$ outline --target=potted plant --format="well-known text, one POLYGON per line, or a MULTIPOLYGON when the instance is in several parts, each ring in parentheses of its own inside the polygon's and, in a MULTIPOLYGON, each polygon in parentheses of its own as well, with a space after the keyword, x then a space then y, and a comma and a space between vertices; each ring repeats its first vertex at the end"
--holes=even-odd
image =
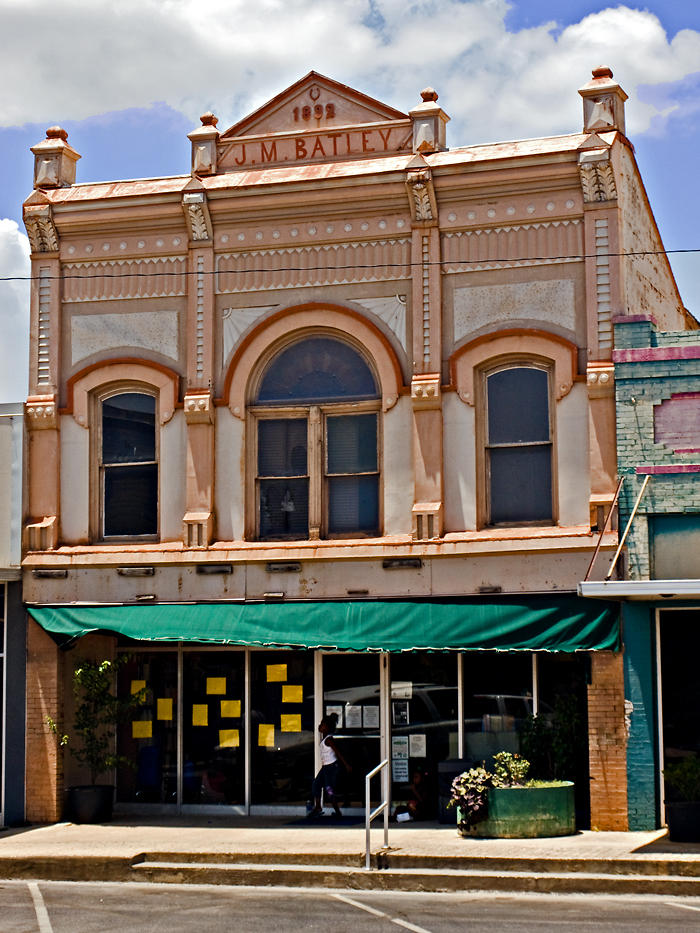
POLYGON ((522 838, 567 835, 575 832, 574 785, 568 781, 526 781, 530 765, 528 761, 517 754, 501 752, 494 756, 494 769, 492 773, 483 767, 471 769, 454 779, 452 786, 452 796, 449 805, 458 807, 458 832, 463 836, 522 838))
POLYGON ((126 698, 119 698, 114 691, 116 670, 127 658, 121 657, 116 660, 95 660, 83 658, 76 659, 72 677, 72 685, 75 702, 72 734, 62 733, 53 719, 47 717, 49 728, 57 737, 60 747, 67 747, 74 758, 88 770, 91 784, 69 787, 66 798, 68 816, 76 822, 85 823, 100 822, 111 819, 115 787, 111 784, 98 783, 98 778, 110 771, 118 764, 131 764, 124 756, 117 755, 115 749, 116 726, 143 702, 143 690, 126 698))
POLYGON ((663 771, 666 795, 665 806, 669 836, 672 841, 691 842, 700 842, 700 757, 694 754, 686 757, 679 762, 668 764, 663 771))

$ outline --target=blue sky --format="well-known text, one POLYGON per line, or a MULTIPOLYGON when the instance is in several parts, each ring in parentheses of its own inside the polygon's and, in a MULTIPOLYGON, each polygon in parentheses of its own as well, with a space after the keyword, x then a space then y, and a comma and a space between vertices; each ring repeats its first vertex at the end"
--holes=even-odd
MULTIPOLYGON (((581 106, 577 91, 597 65, 608 64, 630 96, 627 106, 628 130, 667 250, 700 248, 696 216, 700 192, 697 153, 700 148, 700 3, 669 0, 620 5, 599 0, 423 0, 410 4, 396 0, 259 0, 255 6, 241 0, 74 0, 0 0, 0 79, 15 91, 0 98, 0 276, 26 275, 28 248, 21 221, 21 203, 31 190, 32 158, 29 147, 44 138, 46 127, 59 122, 83 158, 78 164, 78 181, 179 174, 188 171, 189 143, 186 136, 205 110, 214 110, 224 128, 313 68, 405 110, 417 103, 422 86, 433 85, 452 120, 447 129, 451 146, 580 131, 581 106)), ((4 323, 0 352, 0 403, 26 395, 28 288, 24 283, 0 283, 0 311, 4 323)), ((700 318, 700 252, 670 256, 685 303, 700 318)))

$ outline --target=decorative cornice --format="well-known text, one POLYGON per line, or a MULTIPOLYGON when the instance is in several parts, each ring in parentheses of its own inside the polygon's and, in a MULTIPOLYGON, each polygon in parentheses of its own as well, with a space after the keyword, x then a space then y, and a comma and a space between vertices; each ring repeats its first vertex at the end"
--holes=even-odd
POLYGON ((24 221, 31 247, 32 253, 49 253, 58 251, 59 247, 58 231, 54 223, 50 205, 36 207, 28 206, 24 208, 24 221))
POLYGON ((212 239, 212 225, 209 211, 204 191, 186 192, 183 196, 183 208, 189 231, 190 240, 194 242, 206 241, 212 239))
POLYGON ((593 203, 611 201, 617 198, 616 186, 612 166, 610 162, 608 150, 595 149, 581 152, 579 156, 579 170, 584 202, 593 203))
POLYGON ((58 425, 56 398, 55 393, 50 395, 30 396, 27 400, 25 406, 25 412, 28 428, 31 430, 46 429, 56 429, 58 425))
POLYGON ((589 398, 595 398, 611 396, 614 394, 614 367, 612 363, 606 362, 594 362, 589 364, 586 375, 586 380, 589 398))
POLYGON ((411 239, 407 237, 391 238, 292 248, 266 249, 220 254, 217 258, 216 290, 218 294, 273 290, 291 287, 304 287, 357 282, 405 279, 410 277, 410 257, 411 239))
POLYGON ((145 257, 141 259, 129 259, 64 263, 63 298, 65 302, 90 302, 120 299, 183 296, 186 292, 186 256, 167 256, 163 257, 145 257))
POLYGON ((209 424, 213 423, 213 399, 211 393, 207 392, 189 392, 185 395, 184 402, 184 411, 186 423, 191 424, 205 423, 209 424))
POLYGON ((437 223, 437 204, 430 170, 426 168, 415 171, 408 171, 406 185, 409 197, 409 203, 413 224, 432 225, 437 223))
POLYGON ((411 383, 411 397, 414 408, 439 408, 441 404, 441 382, 439 373, 426 373, 413 376, 411 383))

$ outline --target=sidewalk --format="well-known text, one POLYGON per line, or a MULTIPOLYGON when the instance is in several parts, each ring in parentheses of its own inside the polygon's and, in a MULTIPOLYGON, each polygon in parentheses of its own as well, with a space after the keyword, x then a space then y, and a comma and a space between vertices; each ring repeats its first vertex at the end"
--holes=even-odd
POLYGON ((621 833, 584 831, 572 836, 541 839, 461 839, 453 826, 433 824, 390 824, 388 852, 378 854, 383 841, 380 821, 372 832, 373 865, 384 870, 364 872, 365 835, 364 824, 337 825, 276 818, 211 818, 154 820, 117 818, 112 824, 92 825, 66 823, 0 831, 0 877, 74 880, 191 881, 196 883, 325 885, 335 887, 373 887, 428 890, 584 890, 700 894, 700 845, 671 843, 663 831, 621 833))

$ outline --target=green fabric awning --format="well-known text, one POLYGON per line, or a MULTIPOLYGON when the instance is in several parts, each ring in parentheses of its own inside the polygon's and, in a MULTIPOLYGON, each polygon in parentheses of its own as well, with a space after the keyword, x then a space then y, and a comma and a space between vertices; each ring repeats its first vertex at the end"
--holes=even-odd
POLYGON ((28 607, 29 614, 48 632, 64 640, 73 640, 91 632, 111 632, 136 640, 270 647, 320 648, 357 651, 462 650, 484 649, 569 652, 580 650, 618 649, 620 636, 619 605, 568 596, 552 595, 490 599, 452 599, 265 603, 52 607, 28 607))

